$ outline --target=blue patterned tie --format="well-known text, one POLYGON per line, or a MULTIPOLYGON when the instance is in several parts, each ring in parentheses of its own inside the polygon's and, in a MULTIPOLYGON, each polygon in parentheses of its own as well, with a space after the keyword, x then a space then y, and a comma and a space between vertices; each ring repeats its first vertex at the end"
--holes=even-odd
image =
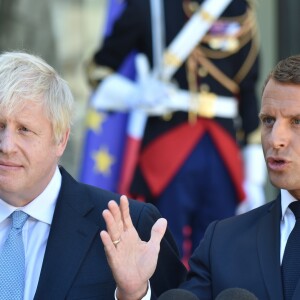
POLYGON ((12 220, 12 227, 6 240, 3 246, 2 252, 0 254, 0 300, 10 300, 8 299, 17 300, 23 300, 24 289, 25 279, 25 257, 23 241, 22 236, 22 228, 28 217, 28 215, 21 211, 16 211, 11 214, 12 220))
POLYGON ((292 299, 296 286, 300 278, 300 218, 300 201, 295 201, 290 204, 289 207, 293 212, 295 216, 296 220, 295 226, 289 236, 286 246, 283 258, 282 265, 282 277, 284 293, 284 299, 288 300, 292 299))

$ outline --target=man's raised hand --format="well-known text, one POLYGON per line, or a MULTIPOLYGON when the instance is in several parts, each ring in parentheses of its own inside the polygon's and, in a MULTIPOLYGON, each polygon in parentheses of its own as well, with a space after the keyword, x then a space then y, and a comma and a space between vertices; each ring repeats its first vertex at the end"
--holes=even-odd
POLYGON ((167 221, 162 218, 158 219, 152 228, 150 241, 146 242, 141 240, 132 222, 129 209, 129 203, 126 196, 121 196, 119 205, 113 200, 108 203, 108 209, 103 211, 103 217, 106 223, 107 231, 101 231, 100 236, 102 240, 108 261, 113 273, 117 286, 117 295, 118 299, 127 300, 140 299, 147 293, 147 282, 153 274, 156 267, 160 246, 161 239, 163 238, 167 225, 167 221))

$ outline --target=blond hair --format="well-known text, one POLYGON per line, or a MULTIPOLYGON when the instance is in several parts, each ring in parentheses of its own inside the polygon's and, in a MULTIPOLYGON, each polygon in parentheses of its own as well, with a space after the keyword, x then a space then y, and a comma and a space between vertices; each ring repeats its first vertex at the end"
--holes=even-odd
POLYGON ((41 58, 37 56, 23 52, 7 52, 0 55, 0 111, 6 111, 9 113, 15 112, 29 100, 42 104, 45 110, 47 117, 52 125, 55 142, 59 142, 65 133, 70 129, 74 102, 72 94, 68 85, 59 75, 56 71, 41 58))

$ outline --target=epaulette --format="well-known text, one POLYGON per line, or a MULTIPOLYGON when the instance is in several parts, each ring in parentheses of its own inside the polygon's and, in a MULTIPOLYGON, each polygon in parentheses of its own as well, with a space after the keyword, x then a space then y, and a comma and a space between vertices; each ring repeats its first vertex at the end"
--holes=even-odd
MULTIPOLYGON (((208 32, 201 41, 190 56, 187 64, 189 76, 188 80, 192 89, 194 79, 191 80, 193 69, 198 69, 198 74, 201 78, 201 73, 208 73, 233 94, 237 94, 239 91, 239 84, 245 77, 253 65, 258 54, 259 45, 258 40, 258 32, 254 6, 253 1, 248 1, 248 7, 243 14, 235 16, 221 16, 212 26, 208 32), (251 43, 247 57, 241 64, 240 68, 233 78, 230 78, 213 63, 213 60, 224 59, 233 55, 239 51, 248 43, 251 43)), ((200 4, 194 1, 184 1, 183 6, 186 16, 190 17, 196 9, 197 10, 200 4)))

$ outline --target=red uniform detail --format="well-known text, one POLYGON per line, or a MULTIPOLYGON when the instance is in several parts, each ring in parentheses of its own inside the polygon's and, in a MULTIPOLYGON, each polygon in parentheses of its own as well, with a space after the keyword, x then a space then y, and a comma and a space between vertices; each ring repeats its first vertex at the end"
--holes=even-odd
POLYGON ((216 122, 212 120, 199 118, 195 124, 185 123, 162 135, 149 144, 142 152, 140 156, 139 162, 141 170, 153 195, 157 197, 162 193, 194 148, 205 132, 209 132, 223 160, 234 183, 239 201, 245 200, 245 193, 242 186, 244 178, 243 164, 241 154, 238 146, 225 130, 220 127, 216 122))

